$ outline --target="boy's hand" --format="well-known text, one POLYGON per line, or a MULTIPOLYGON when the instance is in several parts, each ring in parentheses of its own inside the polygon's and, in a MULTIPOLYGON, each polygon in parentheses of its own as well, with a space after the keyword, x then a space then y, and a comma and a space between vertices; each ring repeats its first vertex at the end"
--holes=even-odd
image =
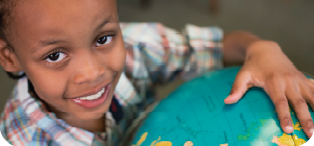
POLYGON ((309 111, 308 104, 314 111, 314 84, 299 71, 295 67, 292 63, 284 54, 276 43, 269 41, 257 41, 249 46, 244 64, 243 66, 237 75, 230 94, 225 100, 225 104, 232 104, 238 102, 250 87, 255 86, 262 87, 269 95, 275 106, 280 122, 281 126, 286 133, 292 133, 294 129, 293 128, 292 122, 289 110, 289 103, 294 109, 304 131, 308 137, 311 137, 314 130, 313 120, 309 111))

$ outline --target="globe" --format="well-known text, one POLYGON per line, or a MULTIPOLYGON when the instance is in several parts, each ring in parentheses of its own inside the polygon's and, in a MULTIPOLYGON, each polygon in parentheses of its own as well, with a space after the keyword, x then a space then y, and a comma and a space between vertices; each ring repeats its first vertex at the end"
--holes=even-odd
MULTIPOLYGON (((134 141, 132 142, 133 146, 225 146, 298 146, 304 144, 308 139, 303 130, 298 120, 294 111, 290 109, 291 116, 293 121, 294 132, 291 134, 284 133, 280 127, 280 123, 272 101, 262 88, 250 88, 239 102, 235 104, 229 105, 224 104, 224 99, 228 96, 237 73, 241 67, 233 67, 217 71, 207 73, 184 84, 178 88, 166 98, 161 101, 148 115, 135 135, 134 141)), ((314 115, 311 111, 312 118, 314 115)))

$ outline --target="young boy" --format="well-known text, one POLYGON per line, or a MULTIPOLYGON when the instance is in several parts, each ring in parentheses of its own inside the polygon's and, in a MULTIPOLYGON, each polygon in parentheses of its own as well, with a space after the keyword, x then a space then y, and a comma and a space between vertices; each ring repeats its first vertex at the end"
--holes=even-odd
POLYGON ((244 32, 235 32, 223 37, 221 30, 217 28, 204 28, 188 25, 186 29, 186 35, 181 35, 170 29, 158 24, 121 24, 122 32, 121 31, 116 8, 116 2, 112 0, 56 0, 52 1, 42 0, 1 0, 0 9, 1 22, 0 61, 3 68, 12 76, 14 72, 23 72, 26 76, 20 78, 11 98, 7 102, 1 118, 0 127, 2 134, 8 142, 14 145, 65 145, 69 146, 92 145, 117 145, 127 127, 136 116, 136 105, 144 101, 136 92, 136 87, 149 86, 149 82, 168 81, 175 76, 191 78, 206 71, 222 68, 222 62, 228 64, 245 62, 237 77, 230 95, 225 101, 228 104, 237 102, 250 86, 259 86, 265 88, 275 104, 282 127, 285 132, 291 133, 293 129, 289 113, 288 99, 294 108, 306 134, 310 136, 313 129, 313 121, 308 110, 307 103, 314 107, 313 93, 314 87, 293 65, 283 53, 278 45, 271 41, 262 40, 252 34, 244 32), (133 78, 135 87, 130 83, 129 78, 133 78))

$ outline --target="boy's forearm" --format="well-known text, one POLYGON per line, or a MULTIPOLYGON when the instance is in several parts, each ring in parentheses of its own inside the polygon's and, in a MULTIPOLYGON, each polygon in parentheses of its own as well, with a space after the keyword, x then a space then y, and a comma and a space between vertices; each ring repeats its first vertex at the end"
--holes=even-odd
POLYGON ((267 45, 271 46, 270 48, 273 48, 278 46, 279 50, 280 50, 279 46, 274 42, 260 39, 259 37, 249 32, 243 31, 236 31, 226 34, 223 40, 223 47, 224 55, 223 59, 224 63, 225 66, 240 65, 242 65, 245 61, 245 60, 249 58, 255 54, 257 54, 261 55, 260 53, 267 51, 265 48, 268 48, 267 46, 262 48, 263 47, 256 47, 256 45, 267 45), (262 49, 257 49, 260 48, 262 49))

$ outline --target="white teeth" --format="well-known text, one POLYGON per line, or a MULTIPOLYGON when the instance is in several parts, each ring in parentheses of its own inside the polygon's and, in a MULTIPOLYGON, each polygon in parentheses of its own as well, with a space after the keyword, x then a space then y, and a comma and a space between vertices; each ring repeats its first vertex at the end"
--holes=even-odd
POLYGON ((84 100, 94 100, 100 98, 103 93, 104 93, 105 89, 103 88, 102 90, 97 93, 97 94, 84 97, 79 98, 77 99, 84 100))

